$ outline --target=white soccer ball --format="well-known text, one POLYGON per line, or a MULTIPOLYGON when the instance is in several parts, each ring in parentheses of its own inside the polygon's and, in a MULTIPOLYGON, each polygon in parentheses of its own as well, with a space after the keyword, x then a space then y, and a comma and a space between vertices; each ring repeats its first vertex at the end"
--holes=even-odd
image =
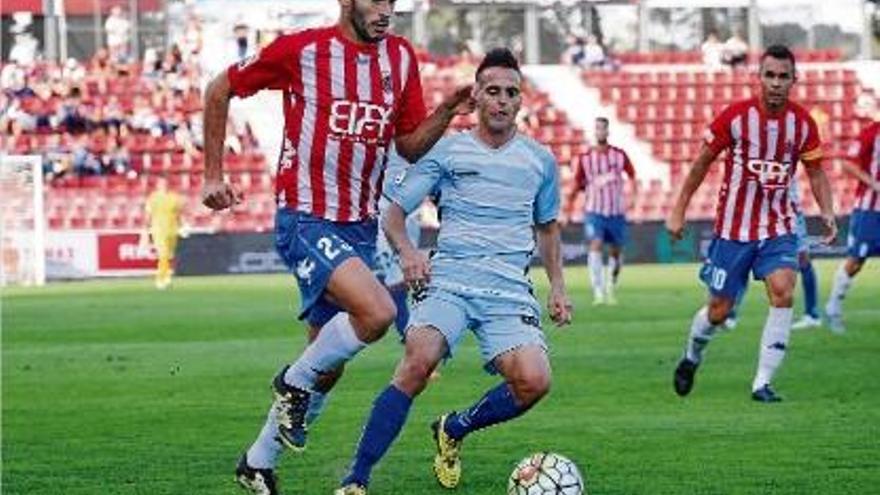
POLYGON ((569 459, 558 454, 547 452, 542 452, 531 455, 519 462, 510 475, 507 490, 508 495, 543 495, 547 494, 570 495, 581 495, 586 493, 585 483, 576 465, 569 459))

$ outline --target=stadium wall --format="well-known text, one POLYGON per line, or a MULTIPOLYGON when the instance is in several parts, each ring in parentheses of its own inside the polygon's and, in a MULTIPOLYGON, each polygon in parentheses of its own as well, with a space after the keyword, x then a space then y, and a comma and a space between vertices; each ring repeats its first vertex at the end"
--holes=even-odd
MULTIPOLYGON (((182 239, 177 256, 177 275, 187 275, 279 273, 286 271, 286 267, 275 251, 273 233, 229 233, 225 234, 201 234, 182 239)), ((660 221, 631 224, 629 230, 629 242, 623 254, 628 262, 645 263, 666 263, 699 261, 705 252, 712 237, 712 221, 692 221, 683 240, 673 244, 660 221)), ((582 224, 574 224, 566 227, 563 232, 563 255, 566 264, 586 265, 587 254, 582 224)), ((817 256, 841 256, 845 251, 846 227, 849 221, 845 218, 840 220, 843 228, 837 244, 831 247, 816 246, 812 252, 817 256)), ((422 234, 422 248, 429 249, 435 245, 437 230, 425 229, 422 234)), ((809 219, 809 232, 821 232, 820 219, 809 219)))

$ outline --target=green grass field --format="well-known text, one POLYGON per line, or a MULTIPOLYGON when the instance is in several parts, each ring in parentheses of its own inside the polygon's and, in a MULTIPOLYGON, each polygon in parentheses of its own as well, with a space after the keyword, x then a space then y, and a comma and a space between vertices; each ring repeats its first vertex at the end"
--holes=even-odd
MULTIPOLYGON (((795 333, 776 387, 786 400, 777 406, 752 403, 749 394, 766 307, 763 290, 753 285, 738 329, 721 335, 712 344, 692 395, 683 401, 673 394, 670 379, 693 313, 704 297, 693 266, 626 266, 617 308, 591 308, 584 268, 567 271, 577 316, 570 329, 548 329, 555 385, 547 399, 520 420, 469 437, 464 448, 464 478, 458 494, 503 494, 512 465, 530 452, 549 449, 574 458, 586 475, 590 494, 880 494, 880 267, 874 262, 860 275, 847 301, 848 333, 839 337, 822 330, 795 333)), ((296 356, 304 343, 303 329, 293 318, 296 296, 292 279, 284 276, 180 278, 169 292, 156 292, 148 280, 97 281, 4 291, 2 313, 2 493, 11 495, 180 494, 237 494, 231 473, 238 456, 258 432, 270 402, 268 382, 280 365, 296 356)), ((344 472, 374 395, 386 384, 402 349, 391 335, 352 362, 320 422, 313 429, 307 454, 286 456, 280 467, 285 494, 329 494, 344 472)), ((402 435, 375 472, 371 494, 446 494, 433 479, 428 423, 440 412, 468 405, 497 380, 482 373, 474 341, 470 339, 415 405, 402 435)), ((836 261, 818 263, 824 299, 836 261)), ((544 292, 543 273, 535 279, 544 292)))

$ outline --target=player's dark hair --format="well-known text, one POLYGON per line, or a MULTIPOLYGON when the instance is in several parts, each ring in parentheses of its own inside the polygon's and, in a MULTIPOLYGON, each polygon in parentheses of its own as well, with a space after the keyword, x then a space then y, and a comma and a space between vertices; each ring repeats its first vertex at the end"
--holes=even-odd
POLYGON ((596 118, 596 122, 601 122, 605 124, 607 128, 610 124, 609 119, 606 117, 601 116, 596 118))
POLYGON ((486 53, 476 72, 475 79, 479 79, 481 72, 489 68, 496 67, 508 68, 520 73, 519 63, 516 58, 510 50, 506 48, 495 48, 486 53))
POLYGON ((779 44, 775 44, 770 46, 765 50, 760 59, 761 64, 766 58, 770 57, 781 60, 788 60, 791 62, 793 71, 795 71, 795 57, 792 51, 786 46, 779 44))

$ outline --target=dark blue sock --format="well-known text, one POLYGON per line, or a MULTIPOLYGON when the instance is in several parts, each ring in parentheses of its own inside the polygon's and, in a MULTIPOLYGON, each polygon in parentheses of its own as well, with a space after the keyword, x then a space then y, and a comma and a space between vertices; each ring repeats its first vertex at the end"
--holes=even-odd
POLYGON ((343 485, 357 483, 363 486, 367 486, 373 466, 382 458, 401 430, 406 420, 411 405, 412 399, 394 386, 390 385, 375 399, 371 413, 364 428, 349 475, 343 481, 343 485))
POLYGON ((523 413, 525 409, 520 407, 516 402, 509 385, 505 382, 490 390, 476 403, 467 409, 459 413, 452 413, 445 423, 445 432, 454 439, 461 439, 471 432, 512 419, 523 413))
POLYGON ((800 265, 800 271, 804 294, 805 308, 805 313, 814 318, 819 318, 817 304, 818 297, 817 288, 817 278, 812 263, 808 262, 800 265))
POLYGON ((407 300, 408 293, 406 287, 402 285, 388 289, 396 306, 397 310, 397 315, 395 321, 395 327, 402 340, 409 320, 409 310, 407 300))

